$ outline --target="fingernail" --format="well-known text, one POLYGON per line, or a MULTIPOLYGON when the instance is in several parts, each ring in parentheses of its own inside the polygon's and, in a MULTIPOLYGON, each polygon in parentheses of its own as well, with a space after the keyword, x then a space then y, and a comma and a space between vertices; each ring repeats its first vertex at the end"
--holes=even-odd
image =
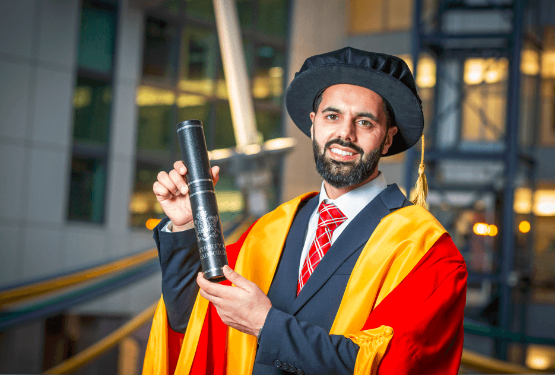
POLYGON ((181 189, 181 193, 185 195, 187 191, 187 189, 184 185, 181 189))
POLYGON ((186 168, 182 167, 180 169, 180 173, 183 174, 184 174, 186 170, 184 169, 186 168))

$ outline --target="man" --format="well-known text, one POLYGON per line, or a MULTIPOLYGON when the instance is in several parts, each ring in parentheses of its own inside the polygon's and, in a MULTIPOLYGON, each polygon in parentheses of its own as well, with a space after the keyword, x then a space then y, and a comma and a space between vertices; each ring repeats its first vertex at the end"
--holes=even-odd
MULTIPOLYGON (((236 244, 227 247, 230 267, 224 270, 226 276, 235 286, 209 283, 202 276, 185 180, 186 168, 180 161, 170 173, 161 172, 153 189, 168 218, 155 229, 163 276, 163 296, 156 314, 145 359, 144 373, 188 373, 275 374, 287 372, 301 374, 456 374, 459 366, 463 339, 462 323, 466 289, 466 269, 464 261, 444 229, 426 210, 407 201, 396 185, 387 186, 383 175, 377 168, 380 157, 396 154, 413 146, 421 136, 423 127, 421 105, 411 73, 402 60, 392 56, 346 48, 307 59, 286 92, 286 105, 291 118, 302 131, 312 138, 316 168, 324 180, 319 194, 306 194, 282 205, 257 221, 236 244)), ((213 167, 213 177, 217 182, 219 169, 213 167)))

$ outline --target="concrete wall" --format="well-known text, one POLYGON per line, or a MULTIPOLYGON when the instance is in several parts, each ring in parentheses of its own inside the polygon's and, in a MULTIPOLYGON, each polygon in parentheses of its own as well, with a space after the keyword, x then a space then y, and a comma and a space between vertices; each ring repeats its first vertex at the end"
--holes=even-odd
MULTIPOLYGON (((106 222, 102 225, 67 222, 68 189, 71 165, 73 113, 72 102, 76 76, 76 61, 80 10, 78 0, 23 0, 0 2, 0 140, 0 274, 0 288, 10 284, 87 266, 154 246, 149 233, 133 233, 128 227, 128 204, 133 185, 136 115, 135 92, 140 77, 143 31, 143 17, 141 12, 130 8, 123 2, 118 27, 116 46, 113 107, 109 151, 106 214, 106 222)), ((89 308, 120 311, 138 311, 159 296, 160 286, 159 276, 154 276, 139 288, 146 293, 138 293, 139 286, 132 287, 116 296, 92 303, 89 308)))
MULTIPOLYGON (((298 0, 293 2, 292 19, 292 27, 290 41, 289 75, 288 84, 307 58, 313 55, 327 52, 344 47, 346 40, 346 2, 342 0, 326 0, 314 1, 298 0)), ((297 128, 287 115, 286 130, 286 136, 295 138, 297 142, 296 148, 286 159, 284 165, 284 179, 282 200, 286 201, 308 191, 320 191, 321 180, 315 169, 311 140, 297 128)))

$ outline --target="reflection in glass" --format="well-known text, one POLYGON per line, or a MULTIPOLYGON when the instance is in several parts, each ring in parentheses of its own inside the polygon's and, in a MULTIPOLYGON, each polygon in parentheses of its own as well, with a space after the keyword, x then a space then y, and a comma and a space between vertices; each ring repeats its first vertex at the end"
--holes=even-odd
POLYGON ((218 52, 218 48, 215 30, 186 28, 183 34, 182 46, 182 65, 181 78, 179 82, 179 89, 181 90, 209 95, 213 95, 214 85, 214 80, 217 70, 218 61, 219 57, 218 52))
MULTIPOLYGON (((209 128, 209 119, 210 107, 205 98, 196 96, 195 98, 191 99, 192 95, 181 95, 178 99, 178 117, 176 123, 188 120, 196 119, 202 121, 207 145, 209 148, 211 145, 211 132, 209 128), (199 102, 196 102, 198 98, 203 99, 199 102), (188 105, 182 105, 186 103, 188 105)), ((176 137, 174 142, 175 144, 175 151, 179 156, 180 152, 178 142, 176 137)))
POLYGON ((163 210, 157 201, 152 189, 152 185, 157 179, 157 174, 165 168, 160 166, 156 166, 137 163, 135 174, 135 189, 131 198, 129 208, 131 215, 131 226, 144 228, 148 219, 159 219, 164 217, 163 210))
POLYGON ((257 20, 257 31, 268 34, 284 38, 287 36, 288 14, 288 8, 289 0, 260 0, 258 5, 257 20))
POLYGON ((257 126, 258 130, 262 137, 264 141, 281 137, 281 115, 280 113, 265 111, 257 111, 255 115, 256 117, 257 126))
POLYGON ((163 0, 161 1, 159 0, 158 3, 163 3, 159 6, 163 9, 172 13, 176 14, 179 12, 180 6, 180 0, 163 0))
POLYGON ((145 42, 143 60, 143 77, 150 79, 168 82, 173 82, 176 70, 176 66, 173 62, 177 60, 178 51, 179 47, 178 42, 178 26, 167 21, 151 17, 147 17, 145 28, 145 42))
POLYGON ((82 10, 78 51, 78 67, 85 68, 106 73, 110 72, 112 68, 112 61, 114 50, 116 22, 116 10, 111 10, 91 8, 84 6, 82 10))
POLYGON ((238 190, 235 184, 234 177, 222 171, 218 182, 215 189, 219 212, 222 222, 228 222, 232 220, 242 213, 245 208, 245 204, 242 192, 238 190))
POLYGON ((255 59, 255 65, 256 67, 253 79, 253 96, 257 99, 271 99, 275 104, 279 104, 281 95, 283 94, 283 79, 285 60, 284 54, 270 46, 261 46, 256 50, 255 59))
POLYGON ((217 81, 216 88, 216 97, 220 99, 227 100, 228 98, 228 91, 226 82, 224 78, 223 73, 217 81))
POLYGON ((138 149, 168 151, 171 144, 171 133, 173 120, 172 107, 175 102, 175 94, 170 91, 147 86, 141 86, 138 91, 136 101, 139 107, 138 145, 138 149))
POLYGON ((465 93, 462 117, 462 140, 474 142, 497 142, 502 141, 505 131, 506 105, 506 98, 508 67, 508 60, 504 58, 474 59, 465 60, 464 71, 465 93))
POLYGON ((210 0, 186 0, 185 4, 186 6, 186 11, 187 15, 192 17, 206 20, 215 21, 215 14, 213 6, 213 2, 210 0))
POLYGON ((240 26, 243 28, 249 28, 252 26, 253 10, 252 0, 236 0, 238 14, 239 16, 240 26))
POLYGON ((104 216, 104 202, 106 179, 106 165, 105 161, 97 158, 74 157, 72 163, 68 211, 68 220, 75 220, 102 223, 104 216))
POLYGON ((218 102, 216 105, 216 132, 214 135, 214 148, 217 149, 235 147, 236 145, 230 109, 229 102, 218 102))
POLYGON ((206 101, 205 98, 191 95, 180 95, 178 99, 178 117, 177 122, 179 122, 194 119, 201 120, 203 124, 207 124, 208 120, 209 110, 209 106, 206 101))
POLYGON ((106 144, 108 140, 109 132, 112 95, 112 88, 111 84, 87 78, 78 77, 73 99, 74 113, 74 124, 73 135, 74 141, 78 142, 98 144, 106 144))

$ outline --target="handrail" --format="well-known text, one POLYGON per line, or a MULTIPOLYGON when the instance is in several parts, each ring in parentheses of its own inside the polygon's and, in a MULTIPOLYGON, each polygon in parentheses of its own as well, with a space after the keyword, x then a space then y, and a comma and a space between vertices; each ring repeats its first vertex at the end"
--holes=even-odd
POLYGON ((57 277, 44 281, 32 283, 6 290, 0 293, 0 310, 5 304, 19 302, 26 299, 38 297, 45 294, 60 290, 99 278, 107 276, 141 264, 149 261, 157 257, 157 250, 153 248, 140 253, 130 256, 102 265, 57 277))
POLYGON ((508 341, 526 344, 534 344, 555 346, 555 338, 540 337, 528 336, 524 334, 502 329, 498 327, 477 323, 465 318, 464 323, 464 332, 480 336, 504 339, 508 341))
POLYGON ((109 293, 143 279, 158 272, 161 269, 157 260, 150 261, 112 276, 97 281, 73 288, 68 292, 59 293, 46 299, 17 309, 0 312, 0 332, 20 324, 42 318, 58 314, 72 307, 109 293))
POLYGON ((51 368, 45 371, 46 374, 65 374, 73 372, 80 368, 96 357, 102 354, 121 341, 130 335, 153 318, 158 302, 156 302, 137 315, 128 322, 104 338, 72 357, 54 367, 51 368))
MULTIPOLYGON (((46 370, 45 374, 65 374, 73 372, 86 364, 93 359, 99 356, 131 334, 136 330, 149 321, 154 315, 157 303, 154 303, 123 326, 113 332, 109 335, 99 341, 81 352, 50 369, 46 370)), ((252 217, 247 217, 238 225, 234 228, 232 233, 226 237, 225 242, 229 244, 236 242, 244 232, 256 220, 252 217)))
MULTIPOLYGON (((87 282, 89 282, 101 277, 105 277, 117 272, 139 265, 157 257, 157 251, 155 247, 136 254, 124 257, 111 262, 79 270, 44 280, 40 280, 8 288, 0 291, 0 311, 5 305, 23 301, 27 299, 39 297, 46 294, 58 291, 87 282)), ((245 219, 240 222, 232 221, 224 228, 224 232, 228 232, 232 231, 231 236, 235 235, 237 226, 242 226, 246 221, 252 223, 254 220, 250 217, 239 217, 238 220, 245 219)), ((240 233, 233 242, 239 238, 240 233)))
POLYGON ((511 363, 488 357, 465 349, 462 354, 461 365, 462 365, 471 369, 490 374, 530 374, 532 373, 545 374, 548 372, 530 369, 526 367, 511 363))

